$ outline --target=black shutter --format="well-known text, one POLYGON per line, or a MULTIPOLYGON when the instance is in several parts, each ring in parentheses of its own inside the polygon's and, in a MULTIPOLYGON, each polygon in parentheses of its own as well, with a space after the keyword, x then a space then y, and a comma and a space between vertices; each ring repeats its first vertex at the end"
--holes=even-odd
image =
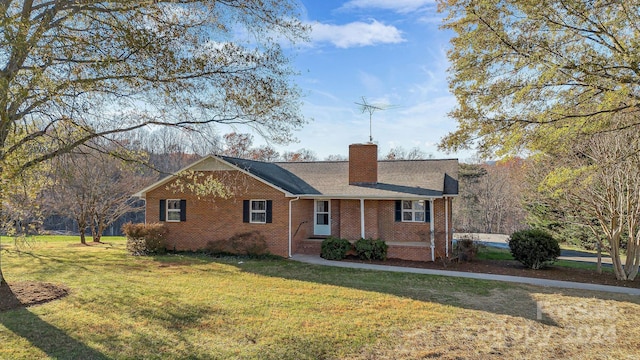
POLYGON ((400 200, 396 200, 395 205, 395 221, 397 222, 401 222, 402 220, 402 201, 400 200))
POLYGON ((186 200, 180 200, 180 221, 186 221, 186 200))
POLYGON ((267 200, 266 203, 266 223, 272 223, 272 200, 267 200))
POLYGON ((243 200, 243 222, 246 223, 250 222, 250 201, 248 200, 243 200))
POLYGON ((429 223, 430 221, 431 215, 430 217, 431 209, 431 203, 433 202, 425 200, 425 222, 429 223))
POLYGON ((166 221, 166 201, 165 199, 161 199, 159 205, 159 221, 166 221))

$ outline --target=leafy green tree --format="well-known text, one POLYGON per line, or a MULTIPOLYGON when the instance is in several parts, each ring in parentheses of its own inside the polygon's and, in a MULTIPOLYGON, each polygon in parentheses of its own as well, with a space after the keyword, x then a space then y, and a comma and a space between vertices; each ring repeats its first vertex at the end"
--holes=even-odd
POLYGON ((91 138, 134 129, 154 124, 191 128, 202 123, 243 124, 257 128, 265 135, 277 141, 289 141, 292 130, 305 123, 298 110, 299 91, 290 82, 293 71, 279 43, 284 37, 294 41, 304 39, 307 30, 297 19, 295 4, 284 0, 179 1, 59 1, 47 2, 32 1, 4 2, 0 5, 3 26, 0 33, 0 161, 19 149, 39 144, 46 150, 24 161, 23 168, 65 152, 91 138), (78 129, 75 136, 60 141, 59 133, 70 127, 78 129), (18 129, 22 136, 10 137, 18 129))
POLYGON ((600 245, 611 255, 615 276, 621 280, 634 280, 640 268, 640 172, 640 144, 637 140, 638 135, 633 128, 614 133, 602 134, 580 144, 575 145, 573 154, 552 159, 553 169, 540 184, 540 191, 562 203, 560 207, 591 229, 600 245), (621 253, 626 250, 626 260, 622 261, 621 253))
POLYGON ((640 1, 543 0, 440 0, 440 10, 447 14, 443 28, 456 32, 448 55, 451 62, 450 87, 459 104, 450 114, 459 122, 458 129, 441 140, 441 147, 454 150, 476 145, 483 155, 517 154, 519 150, 548 151, 568 150, 575 139, 585 135, 640 125, 637 115, 628 123, 611 128, 611 115, 618 113, 638 114, 640 106, 640 41, 640 11, 640 1))
POLYGON ((637 275, 638 249, 637 186, 633 174, 637 173, 636 156, 614 141, 617 135, 628 144, 639 144, 640 106, 640 26, 640 1, 554 0, 441 0, 440 9, 448 13, 443 28, 455 31, 449 56, 451 63, 450 87, 459 104, 450 114, 458 121, 458 129, 441 140, 440 147, 454 150, 475 145, 483 156, 528 153, 540 161, 549 162, 544 189, 549 195, 565 200, 557 203, 563 211, 592 229, 597 240, 605 237, 618 279, 631 280, 637 275), (621 262, 620 251, 625 242, 629 243, 626 265, 621 262), (599 139, 606 140, 606 144, 592 142, 599 139), (590 152, 589 146, 596 146, 598 151, 590 152))
POLYGON ((280 44, 287 40, 293 43, 306 39, 307 28, 300 22, 297 3, 285 0, 233 0, 223 1, 201 0, 149 0, 133 1, 111 0, 63 0, 41 1, 26 0, 22 1, 0 1, 0 164, 0 172, 14 174, 71 150, 91 139, 155 125, 167 125, 197 131, 198 125, 214 123, 251 126, 274 141, 288 142, 292 132, 306 122, 299 112, 299 90, 289 81, 294 72, 280 44))

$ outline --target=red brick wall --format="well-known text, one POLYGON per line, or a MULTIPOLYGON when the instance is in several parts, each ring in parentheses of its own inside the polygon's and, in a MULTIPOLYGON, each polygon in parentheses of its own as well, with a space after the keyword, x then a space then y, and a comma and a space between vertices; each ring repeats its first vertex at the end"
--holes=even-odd
MULTIPOLYGON (((146 194, 146 222, 159 222, 159 200, 164 199, 187 199, 186 222, 164 222, 169 231, 168 238, 168 245, 169 249, 186 250, 196 250, 205 248, 208 241, 227 239, 238 233, 257 230, 266 237, 269 250, 273 255, 288 256, 288 214, 289 198, 285 198, 283 193, 257 180, 238 172, 239 179, 243 182, 236 194, 230 199, 199 200, 196 196, 188 194, 180 194, 167 189, 168 184, 159 187, 146 194), (272 223, 262 224, 243 223, 243 200, 273 200, 272 223)), ((207 172, 214 174, 221 172, 207 172)))
POLYGON ((301 199, 293 202, 292 205, 292 253, 296 253, 298 247, 301 241, 313 236, 313 228, 314 200, 301 199))
POLYGON ((353 144, 349 146, 349 183, 352 184, 377 183, 377 171, 378 167, 377 152, 377 145, 369 143, 367 144, 353 144))
MULTIPOLYGON (((238 172, 240 177, 245 183, 232 199, 199 200, 193 195, 177 194, 165 185, 146 193, 146 222, 155 222, 159 220, 159 199, 187 199, 187 222, 165 222, 169 232, 169 249, 186 250, 196 250, 205 248, 208 241, 226 239, 238 233, 256 230, 265 235, 271 253, 281 256, 288 256, 288 211, 290 198, 286 198, 283 193, 259 181, 238 172), (273 201, 272 223, 266 224, 243 223, 242 209, 244 199, 261 199, 273 201)), ((425 247, 392 246, 389 250, 389 256, 411 260, 431 261, 430 247, 429 223, 409 223, 395 222, 395 201, 391 200, 379 201, 365 200, 365 237, 379 238, 388 242, 424 242, 425 247)), ((360 224, 360 200, 331 200, 332 236, 356 240, 361 237, 360 224)), ((294 254, 300 241, 313 236, 314 214, 314 200, 300 199, 292 203, 292 231, 295 235, 292 240, 292 251, 294 254)), ((448 201, 449 223, 449 250, 451 253, 452 226, 451 215, 451 199, 435 199, 434 204, 434 215, 436 258, 445 256, 445 227, 444 202, 448 201)))
POLYGON ((380 238, 379 229, 379 224, 380 220, 379 213, 379 207, 380 201, 369 200, 365 200, 364 204, 365 212, 365 238, 371 238, 376 239, 380 238))
POLYGON ((431 261, 431 250, 429 244, 425 244, 421 246, 406 246, 398 245, 394 244, 394 245, 389 246, 387 256, 389 258, 393 258, 414 261, 431 261))
MULTIPOLYGON (((395 200, 383 200, 379 201, 365 200, 365 237, 379 238, 387 242, 423 242, 426 248, 417 248, 413 246, 399 247, 393 244, 393 250, 389 249, 389 257, 396 257, 409 260, 426 261, 431 261, 430 238, 430 222, 421 223, 395 222, 395 200)), ((360 200, 341 200, 340 213, 340 222, 341 232, 339 236, 351 240, 356 240, 361 237, 360 228, 360 200)), ((434 204, 434 231, 435 254, 437 258, 446 256, 445 231, 444 199, 435 199, 434 204)), ((449 203, 449 252, 451 252, 451 199, 446 199, 449 203)))
POLYGON ((341 216, 341 200, 331 200, 331 232, 332 236, 340 238, 341 236, 341 224, 340 220, 341 216))
POLYGON ((360 222, 360 204, 359 200, 340 200, 340 237, 355 241, 361 237, 360 222))

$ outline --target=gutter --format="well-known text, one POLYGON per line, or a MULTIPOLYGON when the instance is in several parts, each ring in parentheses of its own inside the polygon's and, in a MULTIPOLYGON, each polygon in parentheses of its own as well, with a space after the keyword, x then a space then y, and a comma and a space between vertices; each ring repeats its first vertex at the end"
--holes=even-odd
POLYGON ((295 198, 290 200, 289 203, 288 224, 288 257, 291 258, 292 256, 292 206, 292 202, 297 201, 301 198, 299 196, 295 198))

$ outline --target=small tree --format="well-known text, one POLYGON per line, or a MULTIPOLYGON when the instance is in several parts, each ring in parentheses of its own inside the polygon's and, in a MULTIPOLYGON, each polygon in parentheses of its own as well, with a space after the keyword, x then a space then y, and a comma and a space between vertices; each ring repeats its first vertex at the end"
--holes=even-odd
POLYGON ((54 159, 54 184, 49 192, 49 202, 52 209, 64 216, 70 215, 77 221, 81 243, 86 245, 85 234, 88 228, 91 232, 93 241, 98 243, 105 229, 123 215, 130 212, 139 211, 142 207, 131 200, 131 192, 149 182, 147 178, 141 176, 134 163, 128 162, 106 153, 108 149, 95 150, 98 146, 94 140, 90 146, 83 146, 79 148, 80 152, 72 154, 67 154, 54 159))

